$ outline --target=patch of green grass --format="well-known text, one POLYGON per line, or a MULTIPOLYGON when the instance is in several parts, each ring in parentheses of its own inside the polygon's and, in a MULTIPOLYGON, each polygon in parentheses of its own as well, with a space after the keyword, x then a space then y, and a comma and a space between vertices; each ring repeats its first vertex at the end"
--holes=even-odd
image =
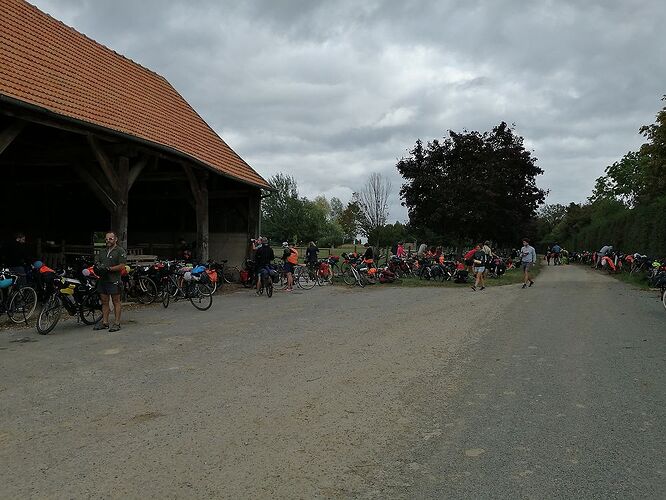
POLYGON ((623 272, 618 274, 609 275, 616 279, 641 289, 646 290, 650 290, 646 277, 642 274, 630 274, 627 272, 623 272))
MULTIPOLYGON (((412 287, 437 287, 464 288, 473 284, 473 280, 466 283, 455 283, 451 281, 427 280, 409 277, 411 278, 403 278, 393 283, 382 284, 382 285, 412 287)), ((487 287, 519 284, 523 282, 523 274, 521 269, 511 269, 504 274, 501 278, 486 278, 485 283, 487 287)), ((531 276, 533 279, 537 277, 540 271, 541 266, 538 262, 531 271, 531 276)), ((336 283, 346 286, 342 279, 336 279, 336 283)))

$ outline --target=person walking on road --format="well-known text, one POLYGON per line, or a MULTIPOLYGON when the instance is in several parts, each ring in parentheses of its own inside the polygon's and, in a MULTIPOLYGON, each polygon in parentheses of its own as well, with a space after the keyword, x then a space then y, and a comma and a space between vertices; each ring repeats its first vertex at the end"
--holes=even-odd
POLYGON ((97 257, 96 262, 96 267, 101 275, 98 284, 98 290, 102 304, 102 321, 96 324, 93 330, 103 330, 108 329, 109 332, 115 332, 120 330, 121 310, 121 293, 120 289, 121 271, 126 266, 126 251, 117 244, 118 240, 117 235, 112 231, 108 231, 105 236, 106 249, 101 251, 97 257), (114 310, 114 324, 109 327, 110 306, 109 302, 110 298, 113 302, 114 310))
POLYGON ((525 238, 523 240, 523 246, 521 249, 521 267, 523 271, 524 275, 523 283, 522 288, 531 287, 534 283, 530 276, 530 271, 536 262, 536 252, 534 248, 530 245, 529 239, 525 238))

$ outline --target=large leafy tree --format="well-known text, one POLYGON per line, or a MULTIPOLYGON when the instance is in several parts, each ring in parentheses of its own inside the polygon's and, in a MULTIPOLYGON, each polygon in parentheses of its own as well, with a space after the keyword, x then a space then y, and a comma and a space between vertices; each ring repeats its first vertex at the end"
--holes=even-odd
POLYGON ((538 207, 544 200, 546 192, 536 186, 536 177, 544 172, 536 164, 536 158, 524 148, 523 140, 503 121, 489 132, 482 133, 464 131, 460 133, 449 131, 449 136, 442 141, 436 139, 424 146, 419 139, 409 154, 397 162, 397 168, 405 181, 400 192, 404 204, 407 208, 412 226, 441 240, 491 239, 501 243, 514 242, 520 238, 534 216, 538 207))
MULTIPOLYGON (((645 162, 645 174, 647 178, 647 183, 645 187, 645 199, 651 201, 666 194, 666 105, 658 113, 654 124, 641 127, 640 132, 649 140, 640 149, 640 153, 645 162)), ((664 95, 661 100, 666 101, 666 95, 664 95)))

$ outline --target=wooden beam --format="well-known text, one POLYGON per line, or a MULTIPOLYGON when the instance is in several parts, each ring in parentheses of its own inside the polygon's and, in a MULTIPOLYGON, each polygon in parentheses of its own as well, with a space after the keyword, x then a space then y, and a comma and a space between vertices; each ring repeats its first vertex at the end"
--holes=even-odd
POLYGON ((0 154, 2 154, 5 150, 14 140, 24 128, 27 123, 21 120, 14 120, 10 125, 0 132, 0 154))
MULTIPOLYGON (((129 172, 128 188, 131 189, 136 180, 148 163, 149 157, 144 155, 132 166, 129 172)), ((153 157, 150 161, 156 165, 157 161, 157 157, 153 157)))
POLYGON ((195 208, 197 231, 197 257, 200 262, 206 262, 209 257, 209 208, 208 185, 208 172, 200 170, 195 171, 191 166, 183 163, 183 168, 188 178, 195 203, 195 208))
POLYGON ((116 208, 116 204, 111 195, 107 191, 87 169, 78 164, 71 165, 72 167, 79 176, 88 186, 106 209, 110 212, 114 212, 116 208))
POLYGON ((101 168, 108 180, 110 185, 115 190, 119 180, 117 175, 113 168, 113 164, 110 158, 103 150, 97 139, 94 135, 90 134, 87 137, 88 142, 101 168))
POLYGON ((117 181, 115 197, 116 207, 112 215, 112 223, 114 231, 116 231, 120 247, 127 249, 128 208, 129 190, 129 159, 125 156, 118 157, 117 181))

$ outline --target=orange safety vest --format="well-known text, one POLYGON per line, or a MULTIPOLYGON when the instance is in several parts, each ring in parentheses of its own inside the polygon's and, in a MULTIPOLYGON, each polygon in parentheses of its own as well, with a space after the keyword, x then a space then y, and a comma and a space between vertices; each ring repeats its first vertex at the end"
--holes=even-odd
POLYGON ((292 264, 294 264, 294 265, 298 263, 298 252, 296 249, 292 248, 290 248, 291 252, 292 252, 288 258, 287 261, 292 264))

